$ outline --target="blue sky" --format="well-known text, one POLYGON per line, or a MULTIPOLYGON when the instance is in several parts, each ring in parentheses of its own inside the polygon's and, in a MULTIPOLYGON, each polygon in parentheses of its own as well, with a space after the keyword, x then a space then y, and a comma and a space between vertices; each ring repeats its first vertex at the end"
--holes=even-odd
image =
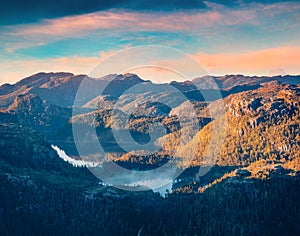
POLYGON ((86 74, 100 61, 120 50, 136 46, 147 45, 160 45, 172 47, 188 53, 207 69, 209 74, 218 75, 238 73, 253 75, 266 75, 274 73, 300 74, 299 62, 300 58, 300 3, 296 1, 194 1, 125 1, 115 0, 111 1, 79 0, 74 4, 69 1, 63 0, 59 2, 31 0, 25 7, 22 0, 17 1, 2 1, 0 8, 0 68, 1 72, 0 79, 1 84, 7 82, 12 83, 31 74, 41 71, 68 71, 86 74))

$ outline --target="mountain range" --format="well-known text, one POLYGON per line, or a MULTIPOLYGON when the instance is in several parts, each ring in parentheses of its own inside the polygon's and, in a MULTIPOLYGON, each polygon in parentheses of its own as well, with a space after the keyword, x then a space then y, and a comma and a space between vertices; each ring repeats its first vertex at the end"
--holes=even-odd
MULTIPOLYGON (((72 228, 66 228, 63 233, 84 232, 77 224, 88 216, 88 210, 96 206, 103 211, 100 215, 94 208, 91 214, 101 222, 97 226, 97 221, 87 220, 86 225, 91 224, 96 228, 106 228, 105 234, 112 232, 113 219, 121 222, 122 232, 133 233, 137 229, 133 227, 136 223, 140 228, 151 219, 145 212, 156 204, 163 210, 151 213, 154 221, 150 225, 158 225, 158 234, 163 232, 176 233, 170 228, 165 228, 155 219, 166 220, 169 207, 176 203, 183 205, 178 210, 190 209, 188 202, 197 202, 202 213, 209 214, 208 210, 197 201, 206 199, 216 215, 219 210, 212 205, 218 200, 216 193, 223 196, 218 204, 232 204, 231 217, 226 213, 220 215, 219 222, 225 222, 225 216, 230 218, 228 225, 219 225, 215 220, 210 226, 199 220, 196 225, 208 227, 219 227, 223 233, 231 232, 229 227, 237 227, 238 231, 248 235, 260 232, 270 233, 259 219, 249 217, 255 229, 248 228, 245 223, 233 209, 234 201, 230 200, 234 194, 247 211, 247 201, 255 202, 258 207, 253 214, 263 209, 271 216, 273 212, 273 206, 265 203, 268 199, 275 204, 282 204, 287 207, 295 204, 295 200, 280 203, 271 196, 276 193, 283 197, 286 193, 292 200, 298 196, 300 169, 300 76, 245 76, 241 75, 205 76, 188 81, 157 84, 142 79, 136 74, 110 75, 98 78, 61 72, 59 73, 39 73, 23 79, 14 84, 3 84, 0 88, 0 158, 0 179, 1 183, 0 208, 0 219, 6 219, 0 226, 5 234, 20 233, 17 228, 11 231, 7 225, 19 224, 21 229, 39 234, 56 233, 55 229, 62 226, 43 205, 45 201, 51 210, 59 209, 57 216, 65 226, 70 218, 72 228), (61 159, 52 147, 56 146, 65 151, 67 155, 76 160, 80 159, 74 140, 74 127, 79 129, 88 140, 94 138, 91 128, 95 129, 96 139, 119 166, 136 171, 154 170, 172 160, 180 160, 176 168, 184 170, 181 175, 176 177, 166 195, 168 199, 164 200, 149 190, 144 193, 122 191, 103 183, 90 173, 86 167, 75 167, 61 159), (161 146, 154 155, 145 149, 134 149, 126 138, 126 130, 130 133, 133 140, 142 146, 150 143, 152 147, 161 146), (213 128, 221 130, 223 141, 219 148, 209 148, 209 144, 214 137, 213 128), (31 224, 35 223, 34 228, 28 228, 21 217, 27 217, 31 224), (130 213, 132 218, 122 215, 122 206, 130 213), (41 217, 46 213, 46 220, 41 223, 35 215, 41 217), (181 144, 182 134, 191 135, 181 144), (187 158, 192 149, 194 154, 191 160, 187 158), (103 219, 107 219, 110 226, 105 226, 103 219), (68 204, 64 199, 68 197, 72 200, 68 204), (85 90, 78 98, 79 89, 85 90), (206 167, 210 170, 201 174, 206 167), (114 131, 120 136, 117 140, 114 131), (206 156, 215 156, 207 160, 206 156), (70 208, 66 211, 64 204, 70 208), (162 132, 156 127, 162 127, 162 132), (137 211, 131 210, 135 206, 137 211)), ((299 230, 290 215, 299 220, 299 211, 289 213, 290 232, 296 235, 299 230)), ((190 233, 201 231, 189 227, 193 223, 184 221, 183 233, 188 229, 190 233)), ((280 218, 282 232, 289 222, 280 218)), ((179 222, 176 216, 171 216, 173 222, 179 222)), ((145 232, 155 232, 146 226, 145 232)), ((269 220, 259 215, 265 223, 269 220)), ((193 216, 201 218, 195 211, 193 216)))

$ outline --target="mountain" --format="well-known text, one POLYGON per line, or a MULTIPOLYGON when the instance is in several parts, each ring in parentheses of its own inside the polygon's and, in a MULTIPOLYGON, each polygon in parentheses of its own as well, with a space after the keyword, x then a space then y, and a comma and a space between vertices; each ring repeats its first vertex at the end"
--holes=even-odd
POLYGON ((292 84, 295 85, 300 83, 300 76, 298 75, 292 76, 294 75, 276 76, 255 76, 233 75, 226 75, 224 76, 205 76, 193 79, 192 82, 197 86, 203 89, 214 89, 212 88, 228 89, 232 88, 236 86, 247 85, 253 85, 262 83, 266 82, 275 81, 282 83, 292 84), (214 81, 214 83, 211 82, 214 81))
MULTIPOLYGON (((220 154, 215 163, 222 165, 244 166, 256 161, 263 160, 271 160, 275 162, 282 163, 299 159, 300 133, 300 87, 292 85, 283 85, 272 82, 267 83, 263 83, 261 88, 251 91, 243 92, 233 95, 228 96, 224 101, 226 105, 226 115, 227 124, 225 140, 220 154)), ((201 159, 206 151, 206 147, 205 143, 209 142, 211 125, 217 121, 214 121, 203 128, 196 136, 186 148, 187 150, 198 143, 198 153, 195 159, 198 166, 201 162, 201 159)), ((212 103, 206 109, 211 108, 216 104, 212 103)), ((203 113, 209 113, 203 109, 203 113)))
POLYGON ((21 80, 13 85, 5 84, 0 87, 0 108, 6 108, 13 103, 16 96, 30 93, 39 96, 42 100, 46 100, 55 105, 63 107, 69 107, 73 105, 76 94, 79 87, 84 80, 85 84, 84 88, 87 96, 80 102, 84 104, 85 103, 99 95, 100 91, 104 89, 103 94, 107 94, 111 93, 115 96, 118 96, 123 90, 143 81, 135 75, 128 74, 124 75, 117 75, 108 86, 108 82, 111 77, 106 76, 102 78, 91 78, 85 75, 75 75, 71 73, 60 72, 58 73, 38 73, 21 80))
POLYGON ((70 73, 64 73, 39 73, 26 78, 20 81, 13 85, 4 85, 0 87, 0 94, 1 108, 6 108, 13 103, 15 97, 19 95, 23 95, 29 93, 39 96, 43 99, 47 99, 54 104, 59 105, 66 105, 71 103, 75 93, 78 88, 84 77, 85 76, 75 76, 70 73))
MULTIPOLYGON (((293 85, 299 83, 300 76, 251 77, 240 75, 231 75, 212 77, 221 90, 216 89, 211 86, 211 78, 207 76, 195 79, 191 81, 179 82, 174 81, 168 84, 154 84, 149 81, 145 81, 133 74, 118 75, 114 74, 105 76, 101 78, 93 78, 83 75, 75 75, 71 73, 59 72, 61 73, 39 73, 26 78, 13 85, 4 84, 0 88, 0 103, 2 107, 0 111, 3 120, 7 123, 17 123, 25 127, 30 127, 44 135, 52 143, 60 144, 72 153, 76 153, 75 147, 72 143, 72 125, 84 125, 89 126, 94 125, 98 128, 98 140, 107 140, 110 145, 117 147, 111 130, 121 124, 116 123, 122 116, 125 120, 127 112, 130 116, 130 123, 118 128, 129 129, 135 139, 149 140, 148 134, 152 131, 149 125, 158 122, 163 122, 169 139, 174 142, 175 133, 181 128, 176 117, 176 113, 184 114, 190 101, 198 117, 200 127, 206 127, 199 132, 206 132, 210 118, 208 105, 212 107, 221 94, 224 98, 228 109, 236 115, 240 112, 232 107, 240 106, 242 105, 230 104, 232 100, 242 104, 250 98, 254 100, 244 104, 243 113, 238 117, 230 117, 231 112, 227 112, 230 121, 237 119, 242 122, 241 117, 246 118, 255 107, 261 111, 262 107, 262 101, 275 109, 265 109, 263 114, 250 115, 249 121, 252 126, 256 126, 269 116, 282 115, 289 110, 277 101, 274 94, 269 93, 290 84, 289 89, 294 89, 293 85), (84 80, 84 94, 73 112, 79 114, 73 116, 71 108, 73 104, 78 88, 84 80), (275 99, 273 103, 267 102, 261 98, 275 99), (204 93, 210 101, 204 101, 204 93), (118 112, 111 112, 114 106, 118 112), (283 109, 277 115, 275 110, 283 109), (196 86, 201 86, 200 91, 196 86), (256 97, 256 93, 261 95, 256 97)), ((225 156, 229 155, 233 165, 237 164, 236 155, 227 152, 225 156)), ((243 124, 233 124, 241 126, 243 124)), ((233 130, 238 128, 233 126, 233 130)), ((241 133, 246 132, 242 129, 241 133)))
MULTIPOLYGON (((150 81, 145 81, 133 74, 109 75, 99 78, 63 73, 37 73, 13 85, 5 84, 0 87, 0 232, 4 235, 97 235, 144 235, 298 235, 300 231, 299 225, 300 155, 300 93, 299 76, 252 77, 237 75, 214 77, 220 90, 213 85, 208 77, 198 78, 192 81, 178 82, 174 81, 168 84, 155 84, 150 81), (100 143, 115 163, 136 173, 153 170, 173 160, 181 173, 170 185, 154 191, 161 191, 162 196, 152 191, 123 191, 99 180, 85 167, 75 167, 64 161, 51 146, 56 145, 72 158, 79 159, 72 127, 78 127, 83 137, 100 143), (75 95, 82 81, 86 94, 73 108, 75 95), (129 132, 134 141, 141 145, 142 150, 134 150, 124 134, 125 130, 129 132), (224 138, 224 143, 207 148, 214 135, 224 138), (161 145, 157 152, 151 154, 144 145, 161 145), (210 113, 218 114, 221 103, 225 104, 225 112, 211 119, 210 113), (197 151, 190 163, 188 158, 193 150, 197 151), (195 126, 191 118, 195 115, 198 129, 193 130, 195 126), (225 132, 211 133, 213 127, 225 132), (165 132, 158 132, 157 127, 164 128, 165 132), (119 133, 118 140, 112 131, 119 133), (210 98, 205 102, 203 94, 210 98), (185 138, 181 144, 181 134, 185 138), (181 125, 183 120, 188 126, 181 125), (207 159, 207 154, 214 159, 207 159), (220 93, 224 100, 218 98, 220 93), (95 129, 96 133, 88 133, 95 129)), ((162 181, 162 172, 144 182, 130 175, 133 186, 141 187, 149 182, 162 181)), ((88 150, 93 143, 83 143, 88 150)), ((117 173, 117 178, 124 178, 117 173)))
POLYGON ((1 111, 10 114, 14 114, 17 116, 19 124, 25 127, 30 127, 40 132, 56 132, 61 129, 63 124, 67 122, 71 116, 71 109, 67 108, 63 108, 50 103, 44 99, 44 101, 38 96, 33 94, 17 95, 12 104, 7 108, 1 111))

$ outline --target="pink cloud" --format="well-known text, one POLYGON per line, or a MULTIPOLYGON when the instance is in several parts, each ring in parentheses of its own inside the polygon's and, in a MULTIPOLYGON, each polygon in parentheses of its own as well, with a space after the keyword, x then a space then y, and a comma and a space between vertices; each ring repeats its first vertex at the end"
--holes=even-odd
MULTIPOLYGON (((1 38, 5 39, 3 45, 7 53, 12 53, 17 49, 36 46, 40 43, 45 44, 66 38, 74 38, 78 37, 82 38, 95 32, 105 35, 121 35, 122 32, 151 32, 155 31, 168 32, 179 32, 197 37, 222 37, 224 31, 229 32, 233 31, 226 31, 228 26, 245 25, 251 25, 258 26, 266 31, 278 30, 278 27, 290 28, 299 29, 300 14, 296 14, 300 11, 300 4, 287 2, 267 5, 259 4, 251 4, 252 7, 235 9, 226 7, 222 5, 207 3, 209 10, 189 11, 182 11, 170 13, 150 12, 117 11, 115 10, 98 12, 89 14, 65 17, 54 19, 46 19, 34 24, 24 24, 4 27, 1 32, 1 38), (282 13, 295 17, 295 24, 284 20, 284 17, 280 17, 280 25, 274 24, 264 24, 264 22, 278 18, 282 13), (11 40, 13 38, 18 40, 11 40)), ((98 33, 95 37, 99 37, 98 33)))
MULTIPOLYGON (((256 75, 274 75, 274 71, 277 73, 300 74, 300 45, 293 47, 280 47, 267 49, 244 53, 230 53, 214 54, 198 53, 192 56, 207 70, 205 72, 212 75, 237 74, 256 75)), ((115 50, 110 52, 100 53, 101 57, 65 57, 53 59, 13 61, 6 62, 0 64, 1 75, 0 84, 7 83, 13 83, 29 75, 42 71, 50 72, 55 71, 69 71, 78 74, 87 74, 100 62, 111 55, 115 54, 115 50)), ((134 68, 129 72, 138 73, 146 79, 156 78, 155 82, 167 82, 173 80, 186 80, 175 73, 167 70, 168 68, 181 71, 185 70, 194 77, 201 76, 204 72, 201 66, 196 71, 188 65, 183 64, 184 60, 178 59, 160 62, 167 69, 159 68, 134 68)), ((113 64, 113 68, 117 71, 119 66, 113 64)), ((154 64, 159 65, 159 61, 154 64)))
POLYGON ((197 60, 203 64, 210 74, 242 73, 246 74, 259 75, 268 75, 272 71, 276 70, 280 68, 289 74, 300 74, 300 46, 291 46, 289 47, 282 47, 272 48, 256 51, 244 53, 211 54, 199 53, 194 56, 197 60))
POLYGON ((255 11, 246 9, 240 10, 233 10, 223 7, 212 8, 212 11, 197 11, 169 13, 144 13, 123 11, 119 12, 113 11, 93 13, 89 14, 52 19, 48 19, 36 24, 20 25, 11 29, 14 35, 23 35, 58 36, 58 37, 65 36, 74 36, 98 30, 138 31, 186 31, 197 30, 203 28, 221 25, 234 25, 246 23, 249 24, 257 24, 257 16, 255 11))
POLYGON ((21 60, 17 60, 6 61, 0 64, 1 77, 0 78, 0 85, 6 83, 14 83, 25 77, 42 71, 45 72, 59 72, 63 71, 67 72, 71 72, 75 74, 88 74, 92 69, 99 61, 99 58, 95 57, 79 57, 75 56, 73 57, 64 57, 52 59, 41 59, 21 60))

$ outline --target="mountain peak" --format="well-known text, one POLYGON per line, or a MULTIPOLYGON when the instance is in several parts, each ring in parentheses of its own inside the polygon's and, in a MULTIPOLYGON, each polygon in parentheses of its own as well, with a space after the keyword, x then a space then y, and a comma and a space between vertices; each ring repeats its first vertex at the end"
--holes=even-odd
POLYGON ((117 80, 121 80, 119 81, 123 80, 132 81, 140 82, 144 82, 145 81, 141 79, 138 75, 130 73, 126 73, 124 74, 120 74, 114 79, 117 80))
POLYGON ((15 84, 17 86, 21 86, 34 83, 39 81, 42 80, 49 80, 49 78, 54 77, 59 77, 74 76, 74 74, 73 73, 65 72, 50 72, 48 73, 44 72, 41 72, 34 74, 21 80, 15 84))
POLYGON ((101 80, 116 81, 133 81, 138 83, 141 82, 145 82, 145 81, 141 79, 138 75, 131 73, 126 73, 124 74, 109 74, 99 78, 97 78, 97 80, 101 80))

